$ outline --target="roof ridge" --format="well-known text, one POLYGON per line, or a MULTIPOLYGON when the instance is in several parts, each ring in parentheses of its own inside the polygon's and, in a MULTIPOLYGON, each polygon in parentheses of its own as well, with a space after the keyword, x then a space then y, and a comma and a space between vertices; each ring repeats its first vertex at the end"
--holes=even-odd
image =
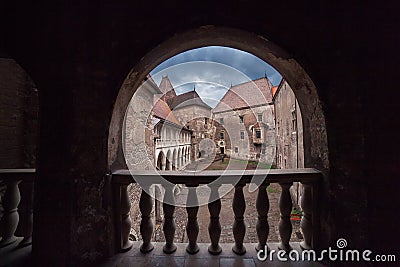
POLYGON ((245 82, 243 82, 232 86, 227 90, 231 90, 230 89, 235 87, 238 86, 248 83, 257 81, 263 79, 265 79, 272 84, 268 78, 266 77, 261 77, 259 78, 245 82))
POLYGON ((217 112, 222 111, 229 109, 234 109, 239 108, 250 107, 255 105, 266 104, 271 103, 272 96, 271 89, 272 85, 268 78, 262 76, 261 78, 241 83, 231 87, 226 92, 219 102, 214 108, 213 110, 217 112), (262 98, 259 97, 262 96, 262 98))

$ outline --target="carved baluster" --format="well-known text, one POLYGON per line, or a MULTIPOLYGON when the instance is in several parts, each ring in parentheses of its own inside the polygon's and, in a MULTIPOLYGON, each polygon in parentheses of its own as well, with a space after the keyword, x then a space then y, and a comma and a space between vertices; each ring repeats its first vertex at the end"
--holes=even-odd
POLYGON ((190 254, 196 254, 199 250, 199 248, 197 244, 197 239, 199 231, 199 226, 197 220, 197 215, 199 207, 198 206, 198 201, 196 191, 196 187, 188 187, 189 189, 187 200, 187 208, 186 208, 188 215, 188 220, 186 229, 188 238, 189 239, 189 243, 186 249, 186 251, 190 254))
POLYGON ((176 228, 174 220, 175 201, 173 191, 174 186, 173 188, 172 184, 167 186, 163 186, 165 187, 165 191, 163 204, 164 216, 164 222, 163 229, 166 242, 166 243, 163 248, 163 251, 168 254, 170 254, 176 251, 177 247, 176 246, 173 242, 176 228))
MULTIPOLYGON (((261 184, 259 187, 258 193, 256 201, 256 207, 258 215, 258 218, 256 226, 257 234, 259 242, 256 248, 257 251, 266 249, 269 250, 267 246, 266 245, 269 233, 268 215, 269 207, 269 201, 267 191, 267 187, 269 183, 267 184, 261 184)), ((266 251, 263 252, 266 253, 266 251)))
POLYGON ((131 205, 127 188, 128 186, 129 185, 122 184, 120 188, 121 188, 121 241, 122 239, 121 249, 122 251, 126 251, 130 249, 133 243, 130 239, 129 241, 129 236, 131 228, 131 224, 130 211, 131 205))
POLYGON ((147 193, 148 191, 149 193, 149 185, 145 188, 144 185, 142 190, 139 204, 139 208, 141 212, 142 218, 140 226, 140 232, 142 236, 143 242, 142 246, 141 244, 140 250, 142 253, 146 253, 151 251, 154 247, 151 242, 151 238, 153 233, 153 223, 151 217, 152 208, 153 202, 151 196, 147 193), (146 193, 145 189, 147 190, 147 191, 146 193))
POLYGON ((222 250, 219 244, 220 235, 222 230, 219 218, 219 216, 221 209, 221 201, 219 195, 218 189, 220 185, 212 185, 214 186, 210 186, 211 190, 211 194, 210 194, 208 207, 210 215, 210 222, 208 228, 211 244, 208 248, 209 253, 216 255, 221 254, 222 250))
POLYGON ((303 214, 302 219, 300 224, 304 237, 304 241, 300 242, 300 247, 303 249, 308 250, 312 248, 311 244, 313 227, 312 222, 312 186, 309 184, 303 184, 303 194, 301 198, 301 207, 303 211, 303 214))
POLYGON ((290 187, 293 183, 280 183, 282 190, 279 203, 280 212, 279 233, 280 231, 281 242, 278 247, 279 249, 287 251, 293 250, 292 249, 289 243, 291 237, 292 231, 292 225, 290 220, 290 216, 292 208, 292 201, 290 191, 290 187))
POLYGON ((246 253, 246 250, 243 244, 244 236, 245 236, 246 228, 244 221, 244 216, 243 216, 245 211, 246 205, 243 192, 243 185, 239 184, 235 186, 235 190, 233 204, 232 202, 234 215, 235 218, 233 226, 233 233, 235 241, 235 245, 232 247, 232 251, 238 255, 242 255, 246 253))
POLYGON ((6 179, 5 182, 6 186, 6 190, 3 199, 3 216, 0 222, 0 233, 2 234, 2 238, 0 242, 0 247, 6 246, 16 241, 15 232, 18 225, 19 218, 18 209, 18 205, 20 201, 20 192, 18 186, 21 180, 6 179))
POLYGON ((163 219, 162 212, 163 214, 162 207, 162 201, 160 201, 162 193, 161 190, 161 186, 157 184, 158 185, 154 185, 154 218, 155 216, 156 223, 161 223, 163 219))
POLYGON ((32 242, 32 238, 33 216, 33 204, 34 188, 34 184, 33 180, 26 180, 20 184, 21 200, 20 204, 18 209, 20 218, 17 231, 17 235, 24 236, 23 240, 18 244, 18 247, 24 247, 30 245, 32 242))

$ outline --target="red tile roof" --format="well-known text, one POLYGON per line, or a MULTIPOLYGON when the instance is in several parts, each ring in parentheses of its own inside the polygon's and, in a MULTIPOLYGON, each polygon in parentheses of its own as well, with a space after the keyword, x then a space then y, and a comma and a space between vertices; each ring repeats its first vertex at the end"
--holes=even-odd
POLYGON ((264 77, 253 81, 247 82, 240 84, 234 86, 229 89, 224 96, 213 110, 214 112, 218 112, 227 111, 240 108, 245 108, 249 107, 268 103, 272 103, 272 92, 271 94, 272 85, 267 78, 264 77))
POLYGON ((157 100, 153 108, 153 114, 154 116, 166 121, 168 121, 178 125, 182 125, 174 115, 166 102, 165 103, 162 99, 158 99, 160 100, 157 100))
POLYGON ((274 96, 278 88, 278 86, 273 86, 271 89, 272 98, 274 96))
POLYGON ((170 103, 170 106, 173 110, 177 108, 183 108, 181 107, 191 106, 195 105, 200 106, 207 108, 211 110, 211 106, 210 108, 200 97, 196 91, 191 91, 184 93, 174 97, 170 103))

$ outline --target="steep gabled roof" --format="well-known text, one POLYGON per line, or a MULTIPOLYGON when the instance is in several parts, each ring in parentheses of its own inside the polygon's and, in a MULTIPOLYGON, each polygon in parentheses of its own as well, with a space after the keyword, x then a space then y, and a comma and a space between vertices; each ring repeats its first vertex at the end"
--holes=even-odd
POLYGON ((146 89, 150 92, 154 94, 160 94, 161 92, 159 88, 149 73, 144 80, 141 86, 146 89))
POLYGON ((190 91, 179 95, 173 98, 170 104, 171 109, 178 109, 183 107, 195 105, 204 107, 211 110, 211 106, 210 108, 200 97, 195 90, 194 91, 190 91))
POLYGON ((155 104, 153 108, 153 115, 158 118, 175 124, 178 125, 182 125, 174 115, 166 102, 161 99, 158 99, 155 104))
POLYGON ((272 91, 271 93, 272 83, 266 78, 264 77, 253 81, 247 82, 233 86, 228 90, 224 96, 213 110, 213 112, 220 112, 232 110, 266 104, 270 104, 272 101, 272 91))
POLYGON ((164 100, 169 106, 173 100, 176 96, 176 93, 173 87, 171 82, 168 77, 169 76, 163 76, 159 87, 163 95, 160 99, 164 100))
POLYGON ((167 92, 174 91, 174 89, 168 77, 169 76, 163 76, 159 86, 160 89, 163 94, 166 94, 167 92))

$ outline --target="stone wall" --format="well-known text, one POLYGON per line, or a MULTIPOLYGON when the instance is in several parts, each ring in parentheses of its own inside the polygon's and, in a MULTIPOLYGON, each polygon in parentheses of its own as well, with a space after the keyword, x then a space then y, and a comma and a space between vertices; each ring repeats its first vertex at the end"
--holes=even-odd
POLYGON ((155 163, 154 155, 155 147, 154 143, 153 122, 152 110, 153 106, 153 98, 154 94, 148 86, 142 86, 134 95, 130 103, 126 113, 125 128, 125 156, 128 167, 134 170, 153 170, 155 163))
MULTIPOLYGON (((230 141, 226 143, 225 148, 227 155, 233 158, 248 160, 258 160, 261 162, 274 164, 275 160, 275 130, 273 112, 273 106, 266 104, 267 105, 257 106, 249 108, 218 113, 214 113, 214 119, 223 125, 225 133, 225 136, 229 136, 230 141), (255 132, 258 128, 261 132, 261 143, 255 143, 255 132), (262 121, 258 122, 258 115, 262 115, 262 121), (240 117, 244 118, 242 123, 240 117)), ((218 132, 215 136, 217 142, 221 139, 218 132)))
POLYGON ((212 120, 212 115, 211 110, 205 107, 200 106, 196 105, 189 105, 184 107, 174 108, 173 112, 177 119, 184 125, 188 126, 189 129, 193 131, 191 141, 192 142, 191 149, 191 159, 194 160, 198 159, 200 150, 199 147, 200 142, 205 138, 209 138, 213 135, 212 120))
POLYGON ((276 155, 277 161, 277 167, 282 169, 299 168, 304 168, 303 128, 302 118, 300 109, 295 96, 287 81, 283 80, 280 85, 274 97, 274 101, 276 130, 277 151, 276 155))
POLYGON ((38 120, 38 112, 39 106, 37 89, 28 75, 13 59, 0 58, 0 129, 0 168, 32 168, 36 167, 37 144, 39 127, 38 120))

